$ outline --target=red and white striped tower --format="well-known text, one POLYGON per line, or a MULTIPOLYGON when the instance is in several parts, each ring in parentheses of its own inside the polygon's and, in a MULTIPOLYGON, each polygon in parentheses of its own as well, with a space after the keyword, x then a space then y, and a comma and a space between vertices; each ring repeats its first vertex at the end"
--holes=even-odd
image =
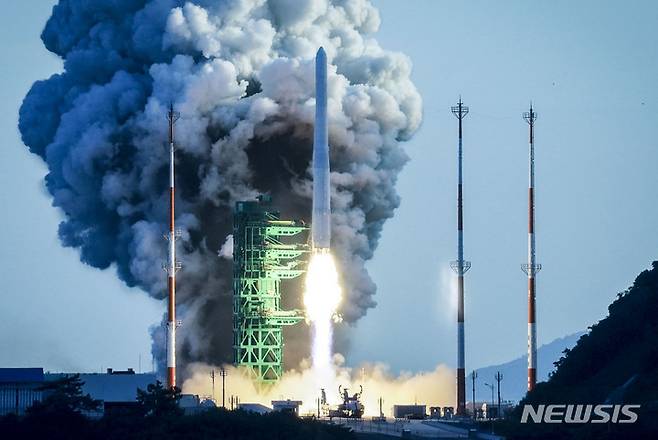
POLYGON ((463 219, 462 174, 462 121, 469 111, 468 107, 464 106, 460 97, 458 105, 451 107, 452 113, 458 118, 459 124, 458 163, 458 191, 457 195, 458 223, 458 239, 457 260, 452 262, 451 266, 458 276, 458 312, 457 321, 458 339, 457 380, 457 415, 464 416, 466 409, 465 403, 466 395, 465 372, 465 343, 464 320, 464 274, 471 268, 471 263, 464 260, 463 243, 463 219))
POLYGON ((171 103, 167 116, 169 124, 169 188, 169 231, 166 237, 168 241, 168 261, 165 268, 168 278, 168 304, 167 327, 167 386, 171 388, 176 387, 176 329, 177 325, 176 316, 176 272, 181 267, 179 262, 176 261, 176 249, 175 244, 178 234, 175 229, 175 182, 174 175, 175 171, 174 154, 175 149, 174 138, 174 124, 180 117, 179 113, 175 112, 171 103))
POLYGON ((541 265, 536 263, 535 252, 535 215, 534 174, 534 125, 537 115, 534 111, 531 103, 529 112, 524 112, 523 117, 529 125, 529 180, 528 203, 528 262, 522 265, 522 269, 528 275, 528 378, 527 387, 528 391, 532 391, 536 384, 537 354, 536 317, 536 301, 535 276, 541 269, 541 265))

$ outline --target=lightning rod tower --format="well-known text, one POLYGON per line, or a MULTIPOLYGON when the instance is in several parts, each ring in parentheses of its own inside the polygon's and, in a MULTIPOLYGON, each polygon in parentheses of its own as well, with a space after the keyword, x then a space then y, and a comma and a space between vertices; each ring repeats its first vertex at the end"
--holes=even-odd
POLYGON ((178 324, 176 320, 176 273, 181 267, 180 263, 176 260, 176 248, 175 243, 180 234, 175 228, 175 155, 174 125, 181 115, 174 111, 173 103, 171 105, 167 114, 168 124, 169 164, 169 229, 168 233, 165 237, 168 241, 168 262, 164 268, 167 273, 168 281, 168 303, 166 351, 167 359, 167 386, 173 389, 176 385, 176 328, 178 324))
POLYGON ((528 391, 532 391, 536 384, 537 356, 536 315, 536 300, 535 277, 537 273, 541 270, 541 264, 536 264, 535 249, 535 199, 534 190, 535 186, 534 179, 534 126, 537 116, 533 108, 531 102, 529 112, 524 112, 523 117, 529 126, 529 179, 528 202, 528 255, 527 263, 522 265, 522 270, 527 274, 528 280, 528 372, 527 387, 528 391))
POLYGON ((458 276, 458 314, 457 318, 458 342, 457 376, 457 415, 461 416, 465 415, 466 388, 465 379, 465 345, 464 322, 464 274, 471 268, 471 263, 464 260, 463 243, 463 186, 462 165, 463 159, 462 144, 462 122, 465 116, 468 114, 469 108, 464 106, 460 96, 460 98, 457 106, 452 106, 451 110, 458 120, 458 190, 457 194, 458 226, 458 237, 457 260, 452 262, 451 266, 458 276))

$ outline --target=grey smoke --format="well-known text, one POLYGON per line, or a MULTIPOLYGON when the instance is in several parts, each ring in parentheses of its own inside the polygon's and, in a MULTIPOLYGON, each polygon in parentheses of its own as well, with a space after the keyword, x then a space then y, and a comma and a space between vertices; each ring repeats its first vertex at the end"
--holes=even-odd
MULTIPOLYGON (((269 192, 284 217, 309 220, 311 187, 309 170, 314 107, 313 58, 318 46, 325 46, 329 60, 329 103, 332 173, 333 243, 347 295, 340 311, 348 324, 356 321, 374 306, 375 287, 364 266, 375 250, 383 225, 400 203, 394 183, 408 158, 400 143, 411 137, 421 123, 421 99, 410 79, 411 62, 402 54, 383 50, 373 36, 380 26, 378 11, 366 0, 199 0, 192 2, 169 0, 59 0, 41 36, 46 47, 64 60, 64 72, 34 84, 21 106, 19 126, 25 145, 47 163, 46 187, 66 219, 58 226, 62 245, 78 248, 82 262, 103 270, 112 266, 127 285, 137 286, 156 298, 165 298, 165 278, 161 268, 166 248, 162 235, 166 228, 167 191, 166 108, 171 101, 182 115, 177 124, 177 224, 184 231, 178 252, 184 268, 179 274, 180 348, 182 362, 220 363, 231 360, 231 263, 228 252, 234 202, 269 192)), ((161 359, 161 328, 153 328, 153 351, 161 359)), ((299 291, 289 299, 298 305, 299 291)))

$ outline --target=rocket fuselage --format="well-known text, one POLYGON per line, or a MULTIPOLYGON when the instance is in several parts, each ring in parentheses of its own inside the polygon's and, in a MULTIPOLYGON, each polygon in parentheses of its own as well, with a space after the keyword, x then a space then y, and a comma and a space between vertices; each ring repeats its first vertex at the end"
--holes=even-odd
POLYGON ((328 133, 327 100, 327 60, 325 50, 321 47, 316 54, 315 75, 316 97, 316 105, 312 162, 313 182, 312 223, 312 246, 314 250, 329 249, 331 238, 330 213, 330 179, 328 133))

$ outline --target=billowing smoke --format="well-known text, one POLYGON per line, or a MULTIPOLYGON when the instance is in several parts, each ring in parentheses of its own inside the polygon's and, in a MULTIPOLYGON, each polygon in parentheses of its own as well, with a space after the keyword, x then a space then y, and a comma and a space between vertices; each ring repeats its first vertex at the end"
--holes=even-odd
MULTIPOLYGON (((181 361, 217 364, 231 360, 231 210, 234 202, 269 193, 284 217, 310 220, 311 181, 309 172, 314 104, 313 58, 318 47, 325 46, 329 60, 329 100, 334 251, 345 288, 341 312, 347 324, 355 321, 374 305, 375 287, 363 265, 373 254, 384 222, 391 217, 400 200, 395 190, 396 177, 408 158, 400 144, 414 133, 421 121, 421 100, 410 79, 410 62, 404 55, 383 50, 373 38, 380 24, 379 12, 366 0, 59 0, 41 36, 47 49, 64 59, 64 72, 34 84, 21 106, 19 126, 25 145, 47 163, 46 187, 66 218, 58 227, 62 244, 79 249, 82 262, 103 270, 112 266, 127 285, 137 286, 158 299, 166 296, 165 275, 161 268, 166 253, 167 186, 166 111, 171 101, 182 115, 177 124, 177 224, 184 232, 177 252, 184 268, 179 274, 178 302, 183 324, 179 332, 181 361)), ((154 353, 160 358, 162 330, 154 326, 154 353)), ((299 304, 301 291, 292 299, 299 304)))
MULTIPOLYGON (((429 406, 452 406, 454 401, 454 370, 439 364, 434 370, 421 372, 414 374, 404 372, 396 376, 383 364, 365 364, 358 368, 349 368, 344 365, 344 358, 340 355, 334 355, 334 376, 323 385, 331 408, 342 402, 338 392, 338 386, 348 387, 350 395, 363 389, 361 400, 365 407, 365 416, 379 416, 379 399, 383 398, 382 412, 389 417, 393 416, 392 410, 393 404, 412 404, 417 403, 429 406)), ((300 369, 287 371, 279 382, 269 389, 259 390, 251 380, 238 369, 231 367, 225 367, 227 374, 225 382, 226 405, 229 406, 230 396, 238 396, 241 403, 259 403, 271 407, 271 400, 293 399, 302 401, 302 413, 316 414, 320 390, 316 383, 313 369, 302 363, 300 369)), ((190 364, 190 376, 183 386, 183 392, 214 398, 217 403, 221 404, 222 384, 217 382, 214 394, 211 373, 213 369, 218 372, 218 368, 199 363, 190 364)))

